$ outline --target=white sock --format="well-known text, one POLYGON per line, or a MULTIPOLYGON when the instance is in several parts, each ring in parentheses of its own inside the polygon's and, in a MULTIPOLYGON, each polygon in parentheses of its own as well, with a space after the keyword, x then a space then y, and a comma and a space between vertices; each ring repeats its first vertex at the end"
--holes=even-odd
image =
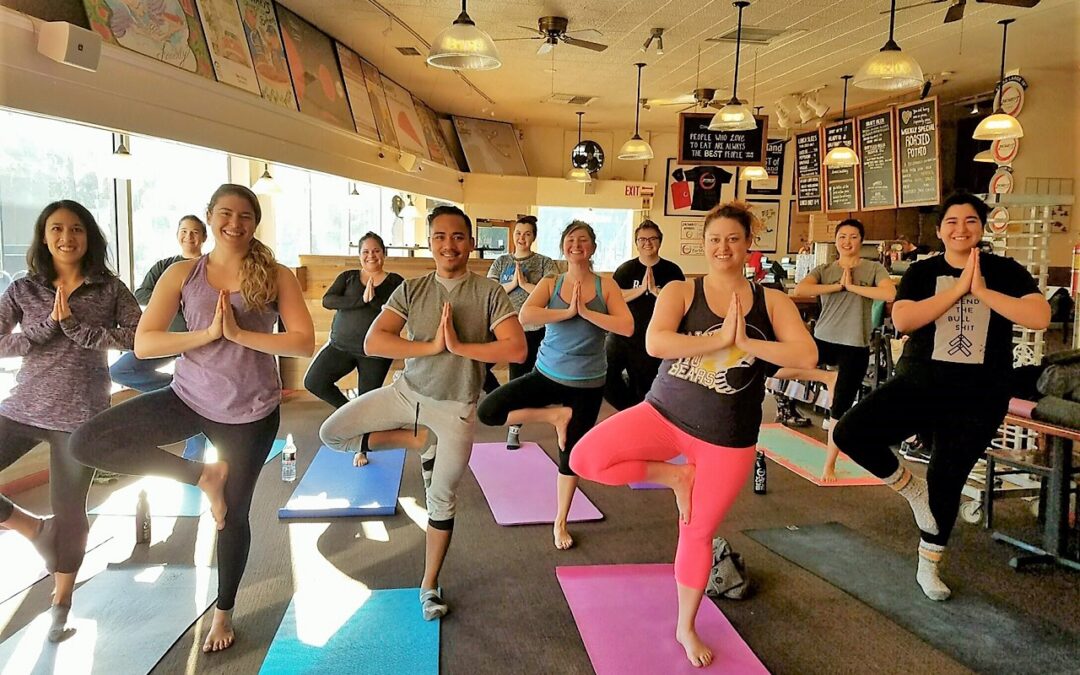
POLYGON ((950 589, 944 584, 939 575, 939 567, 944 547, 939 545, 930 544, 923 542, 919 546, 918 566, 916 579, 924 593, 930 599, 936 601, 943 601, 949 598, 951 594, 950 589))
POLYGON ((929 505, 927 484, 925 480, 913 474, 905 468, 901 467, 891 475, 883 480, 884 482, 906 498, 912 510, 919 529, 930 535, 935 535, 939 533, 938 526, 929 505))

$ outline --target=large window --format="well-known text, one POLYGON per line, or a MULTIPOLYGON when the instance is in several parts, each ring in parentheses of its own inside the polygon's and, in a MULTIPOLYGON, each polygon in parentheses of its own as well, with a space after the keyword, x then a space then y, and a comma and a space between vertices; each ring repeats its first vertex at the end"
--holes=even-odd
MULTIPOLYGON (((151 266, 158 260, 179 254, 176 232, 180 218, 191 213, 204 220, 209 198, 220 184, 228 182, 228 161, 226 153, 150 138, 137 137, 132 140, 130 150, 137 167, 131 180, 132 226, 132 246, 134 262, 134 282, 137 286, 151 266)), ((213 243, 211 238, 204 247, 204 252, 209 251, 213 243)))
POLYGON ((0 201, 0 267, 6 275, 14 275, 26 270, 25 254, 31 242, 35 222, 42 209, 51 202, 62 199, 72 199, 82 204, 94 215, 110 244, 110 261, 116 269, 116 205, 113 179, 98 173, 98 168, 112 152, 112 133, 98 129, 0 109, 0 201))
POLYGON ((538 236, 536 244, 536 251, 557 260, 563 259, 560 243, 562 230, 573 220, 581 220, 590 224, 596 233, 597 239, 597 250, 593 257, 593 266, 596 271, 611 272, 632 256, 632 236, 634 225, 634 211, 627 209, 603 209, 541 206, 538 212, 538 236))

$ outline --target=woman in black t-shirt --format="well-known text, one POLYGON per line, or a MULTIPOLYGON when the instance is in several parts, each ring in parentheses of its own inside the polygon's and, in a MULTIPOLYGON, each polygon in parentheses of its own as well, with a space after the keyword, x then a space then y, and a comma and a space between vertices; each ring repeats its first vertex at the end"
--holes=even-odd
POLYGON ((988 446, 1006 412, 1010 394, 1013 324, 1039 331, 1049 325, 1049 306, 1030 274, 1012 259, 979 252, 977 248, 986 221, 988 206, 970 194, 954 194, 943 203, 937 233, 945 248, 945 254, 912 264, 901 281, 891 316, 897 329, 910 335, 894 377, 849 411, 834 429, 834 440, 839 449, 908 499, 921 532, 917 581, 931 600, 946 600, 951 592, 940 579, 938 567, 959 507, 961 491, 972 468, 988 446), (889 447, 920 431, 933 440, 926 482, 901 466, 889 447))

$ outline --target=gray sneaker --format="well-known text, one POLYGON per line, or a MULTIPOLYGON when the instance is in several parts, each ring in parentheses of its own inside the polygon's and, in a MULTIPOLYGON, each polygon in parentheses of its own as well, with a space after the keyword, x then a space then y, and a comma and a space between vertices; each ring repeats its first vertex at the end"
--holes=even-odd
POLYGON ((507 450, 516 450, 520 449, 521 445, 519 437, 520 425, 511 425, 508 429, 508 433, 506 441, 506 446, 507 450))
POLYGON ((425 621, 431 621, 435 619, 440 618, 448 612, 448 607, 441 597, 439 589, 427 589, 420 592, 420 600, 422 607, 423 617, 425 621))

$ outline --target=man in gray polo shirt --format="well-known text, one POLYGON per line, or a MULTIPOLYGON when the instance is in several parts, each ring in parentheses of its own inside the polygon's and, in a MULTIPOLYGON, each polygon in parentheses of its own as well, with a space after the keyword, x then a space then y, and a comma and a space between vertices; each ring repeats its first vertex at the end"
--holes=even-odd
POLYGON ((485 363, 523 361, 526 356, 526 339, 508 296, 497 282, 467 271, 467 260, 475 246, 470 218, 457 207, 439 206, 428 215, 429 244, 437 270, 422 277, 407 280, 395 290, 367 334, 364 347, 367 354, 405 360, 404 372, 395 382, 357 398, 334 412, 319 429, 322 442, 338 451, 355 452, 406 445, 401 439, 422 424, 434 432, 438 440, 421 453, 429 519, 427 527, 425 569, 420 596, 424 618, 430 620, 443 616, 448 611, 439 589, 438 576, 450 543, 455 514, 456 488, 469 462, 476 421, 476 405, 485 375, 485 363), (400 337, 404 327, 409 338, 400 337))

